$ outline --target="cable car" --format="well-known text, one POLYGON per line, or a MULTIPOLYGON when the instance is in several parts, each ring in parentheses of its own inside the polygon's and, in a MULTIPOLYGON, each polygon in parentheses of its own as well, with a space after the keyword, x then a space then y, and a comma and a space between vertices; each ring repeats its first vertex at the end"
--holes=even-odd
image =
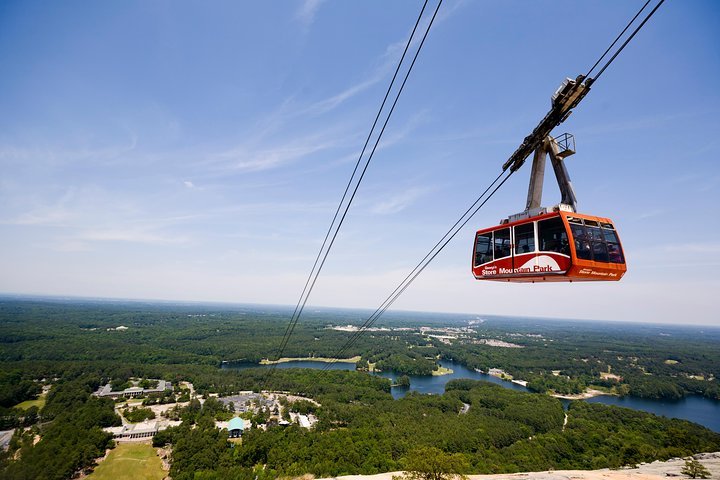
POLYGON ((473 248, 472 271, 476 279, 512 282, 533 282, 619 281, 627 270, 623 249, 614 224, 609 218, 576 213, 576 197, 563 159, 575 153, 574 137, 567 133, 557 138, 547 137, 537 148, 534 156, 526 207, 523 212, 509 217, 496 226, 477 231, 473 248), (561 203, 552 208, 540 207, 546 156, 550 156, 553 168, 562 196, 561 203))
POLYGON ((607 218, 562 211, 553 211, 537 216, 480 230, 476 233, 472 272, 476 279, 515 282, 537 282, 544 281, 567 282, 577 281, 620 280, 626 271, 623 249, 612 221, 607 218))

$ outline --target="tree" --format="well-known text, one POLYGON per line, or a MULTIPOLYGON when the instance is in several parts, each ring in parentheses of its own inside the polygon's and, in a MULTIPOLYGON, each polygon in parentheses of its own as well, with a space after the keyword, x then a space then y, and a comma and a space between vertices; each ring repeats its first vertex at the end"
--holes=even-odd
POLYGON ((26 410, 25 415, 23 419, 23 426, 30 426, 38 422, 39 418, 39 413, 38 407, 33 405, 28 409, 26 410))
POLYGON ((151 408, 142 408, 134 407, 131 409, 125 409, 123 413, 124 417, 131 423, 136 423, 144 421, 148 419, 153 419, 157 417, 151 408))
POLYGON ((408 453, 404 460, 403 464, 406 472, 401 478, 404 480, 466 480, 464 473, 469 468, 469 464, 466 458, 463 454, 450 454, 434 447, 420 447, 408 453))
POLYGON ((711 473, 698 461, 692 458, 687 458, 685 461, 685 465, 681 471, 682 474, 687 475, 691 478, 695 479, 696 478, 706 479, 711 477, 711 473))
POLYGON ((367 360, 367 359, 362 358, 356 362, 356 370, 365 371, 369 370, 369 364, 367 360))
POLYGON ((409 376, 405 375, 403 375, 397 378, 397 385, 400 387, 410 388, 410 380, 409 376))

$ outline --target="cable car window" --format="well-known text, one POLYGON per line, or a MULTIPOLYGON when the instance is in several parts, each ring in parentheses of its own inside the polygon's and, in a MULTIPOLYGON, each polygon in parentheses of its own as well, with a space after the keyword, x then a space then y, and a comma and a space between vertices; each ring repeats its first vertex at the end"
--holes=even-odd
POLYGON ((608 253, 608 249, 607 245, 603 242, 593 242, 592 244, 593 260, 599 262, 608 262, 609 260, 608 253))
POLYGON ((511 252, 510 243, 510 228, 505 228, 494 232, 494 254, 495 260, 504 257, 510 256, 511 252))
POLYGON ((586 231, 589 239, 593 242, 601 242, 604 240, 599 227, 587 226, 589 222, 586 222, 586 231))
POLYGON ((520 254, 534 252, 535 250, 535 242, 534 221, 528 224, 520 225, 514 227, 515 241, 515 253, 520 254))
POLYGON ((568 216, 567 219, 569 223, 580 224, 580 225, 582 224, 582 220, 579 218, 568 216))
POLYGON ((616 233, 612 230, 603 229, 603 233, 605 240, 609 243, 619 243, 616 233))
POLYGON ((545 220, 538 221, 538 231, 539 249, 542 251, 552 251, 569 255, 568 239, 566 230, 561 218, 556 217, 545 220))
POLYGON ((592 251, 591 240, 586 231, 584 225, 570 224, 571 230, 575 245, 576 254, 579 259, 592 260, 592 251))
POLYGON ((609 229, 614 230, 614 229, 613 225, 609 223, 601 222, 601 226, 605 229, 609 229))
POLYGON ((619 243, 620 243, 616 233, 612 228, 612 224, 600 223, 603 227, 602 232, 607 245, 608 258, 606 261, 613 263, 625 263, 623 254, 619 243))
POLYGON ((597 262, 614 263, 624 263, 624 258, 617 235, 613 229, 607 227, 613 225, 590 220, 585 220, 583 225, 572 223, 570 226, 576 249, 576 254, 579 259, 592 260, 597 262), (606 228, 600 228, 601 225, 606 228))
POLYGON ((607 244, 608 256, 608 261, 611 263, 625 263, 623 254, 621 248, 619 244, 609 243, 607 244))
POLYGON ((478 235, 476 240, 475 259, 475 266, 476 266, 493 261, 493 253, 492 232, 489 233, 478 235))

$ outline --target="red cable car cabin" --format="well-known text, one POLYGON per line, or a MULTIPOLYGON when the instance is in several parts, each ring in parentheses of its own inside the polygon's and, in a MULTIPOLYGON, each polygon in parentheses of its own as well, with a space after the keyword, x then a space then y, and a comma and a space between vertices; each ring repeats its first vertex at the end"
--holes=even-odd
POLYGON ((480 230, 476 234, 472 270, 476 279, 515 282, 536 282, 547 281, 562 282, 585 281, 619 281, 626 271, 626 264, 620 241, 611 219, 563 211, 556 211, 480 230))

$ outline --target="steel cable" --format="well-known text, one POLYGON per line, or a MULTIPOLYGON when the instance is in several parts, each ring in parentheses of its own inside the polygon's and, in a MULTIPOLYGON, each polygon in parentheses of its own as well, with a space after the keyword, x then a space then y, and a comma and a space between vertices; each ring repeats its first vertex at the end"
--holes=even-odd
MULTIPOLYGON (((281 358, 284 351, 313 289, 357 192, 398 101, 436 17, 443 0, 440 0, 427 27, 390 109, 375 142, 371 152, 366 160, 364 167, 357 181, 329 243, 327 241, 350 188, 359 166, 396 79, 423 15, 428 2, 425 0, 422 8, 384 98, 380 108, 377 114, 341 200, 337 208, 334 216, 301 295, 286 330, 277 353, 277 359, 281 358), (318 261, 322 258, 318 267, 318 261)), ((263 383, 267 383, 273 372, 276 364, 272 364, 263 383)))

